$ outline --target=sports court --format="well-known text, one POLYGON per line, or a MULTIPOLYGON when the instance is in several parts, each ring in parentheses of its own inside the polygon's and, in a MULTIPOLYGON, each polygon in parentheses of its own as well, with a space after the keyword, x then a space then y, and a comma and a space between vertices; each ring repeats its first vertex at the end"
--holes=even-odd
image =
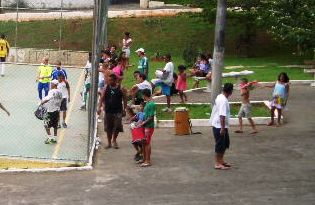
POLYGON ((62 128, 58 130, 58 144, 44 144, 46 134, 42 121, 33 116, 39 102, 36 79, 38 66, 24 65, 6 64, 6 70, 5 77, 0 77, 0 102, 10 111, 11 115, 9 118, 4 111, 0 111, 0 156, 6 156, 41 159, 50 160, 83 161, 87 161, 88 143, 88 112, 79 110, 81 103, 81 98, 80 93, 82 89, 84 81, 84 73, 83 69, 75 68, 65 68, 67 72, 71 91, 71 100, 68 106, 68 115, 66 121, 68 125, 67 129, 62 128))

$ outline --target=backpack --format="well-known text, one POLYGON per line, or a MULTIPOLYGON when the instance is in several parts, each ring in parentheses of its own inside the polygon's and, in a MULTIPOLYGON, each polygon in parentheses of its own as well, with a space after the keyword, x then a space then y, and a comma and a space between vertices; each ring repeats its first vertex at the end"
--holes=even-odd
POLYGON ((35 117, 39 119, 39 120, 43 120, 47 113, 47 109, 42 105, 40 105, 36 110, 34 113, 35 117))

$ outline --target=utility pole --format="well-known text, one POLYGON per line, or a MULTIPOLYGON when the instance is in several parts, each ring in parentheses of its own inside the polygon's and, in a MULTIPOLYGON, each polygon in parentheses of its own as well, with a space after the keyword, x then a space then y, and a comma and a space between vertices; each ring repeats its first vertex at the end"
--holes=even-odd
POLYGON ((222 87, 222 73, 224 62, 224 50, 225 31, 226 21, 227 1, 225 0, 217 0, 217 11, 216 18, 215 37, 214 44, 213 61, 212 78, 211 101, 212 105, 214 104, 216 97, 220 94, 222 87))

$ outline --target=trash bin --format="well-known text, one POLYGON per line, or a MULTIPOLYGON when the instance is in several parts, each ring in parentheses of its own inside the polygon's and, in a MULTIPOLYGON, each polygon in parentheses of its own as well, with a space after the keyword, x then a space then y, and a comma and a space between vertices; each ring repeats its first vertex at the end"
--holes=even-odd
POLYGON ((175 134, 178 135, 189 135, 190 133, 189 113, 189 110, 185 107, 179 107, 175 109, 175 113, 174 117, 175 117, 174 121, 175 125, 175 134))

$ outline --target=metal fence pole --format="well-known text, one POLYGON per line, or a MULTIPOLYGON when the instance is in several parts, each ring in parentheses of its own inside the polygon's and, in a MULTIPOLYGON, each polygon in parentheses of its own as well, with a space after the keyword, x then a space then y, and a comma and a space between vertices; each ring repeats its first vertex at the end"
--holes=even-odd
POLYGON ((62 27, 63 13, 63 0, 61 0, 60 13, 60 18, 59 33, 59 50, 61 50, 62 44, 62 27))
POLYGON ((88 133, 89 137, 88 144, 88 158, 90 154, 91 148, 95 142, 94 138, 96 130, 95 131, 96 122, 95 113, 96 113, 98 98, 98 77, 99 57, 101 52, 101 48, 106 44, 107 40, 107 24, 108 0, 94 0, 95 3, 94 12, 93 43, 92 48, 92 56, 91 87, 89 101, 88 113, 89 115, 89 123, 88 133))
POLYGON ((17 47, 18 31, 18 27, 19 11, 19 0, 17 0, 16 5, 16 18, 15 33, 15 42, 14 42, 16 54, 15 62, 19 61, 18 60, 17 57, 18 59, 17 50, 18 50, 17 47))

